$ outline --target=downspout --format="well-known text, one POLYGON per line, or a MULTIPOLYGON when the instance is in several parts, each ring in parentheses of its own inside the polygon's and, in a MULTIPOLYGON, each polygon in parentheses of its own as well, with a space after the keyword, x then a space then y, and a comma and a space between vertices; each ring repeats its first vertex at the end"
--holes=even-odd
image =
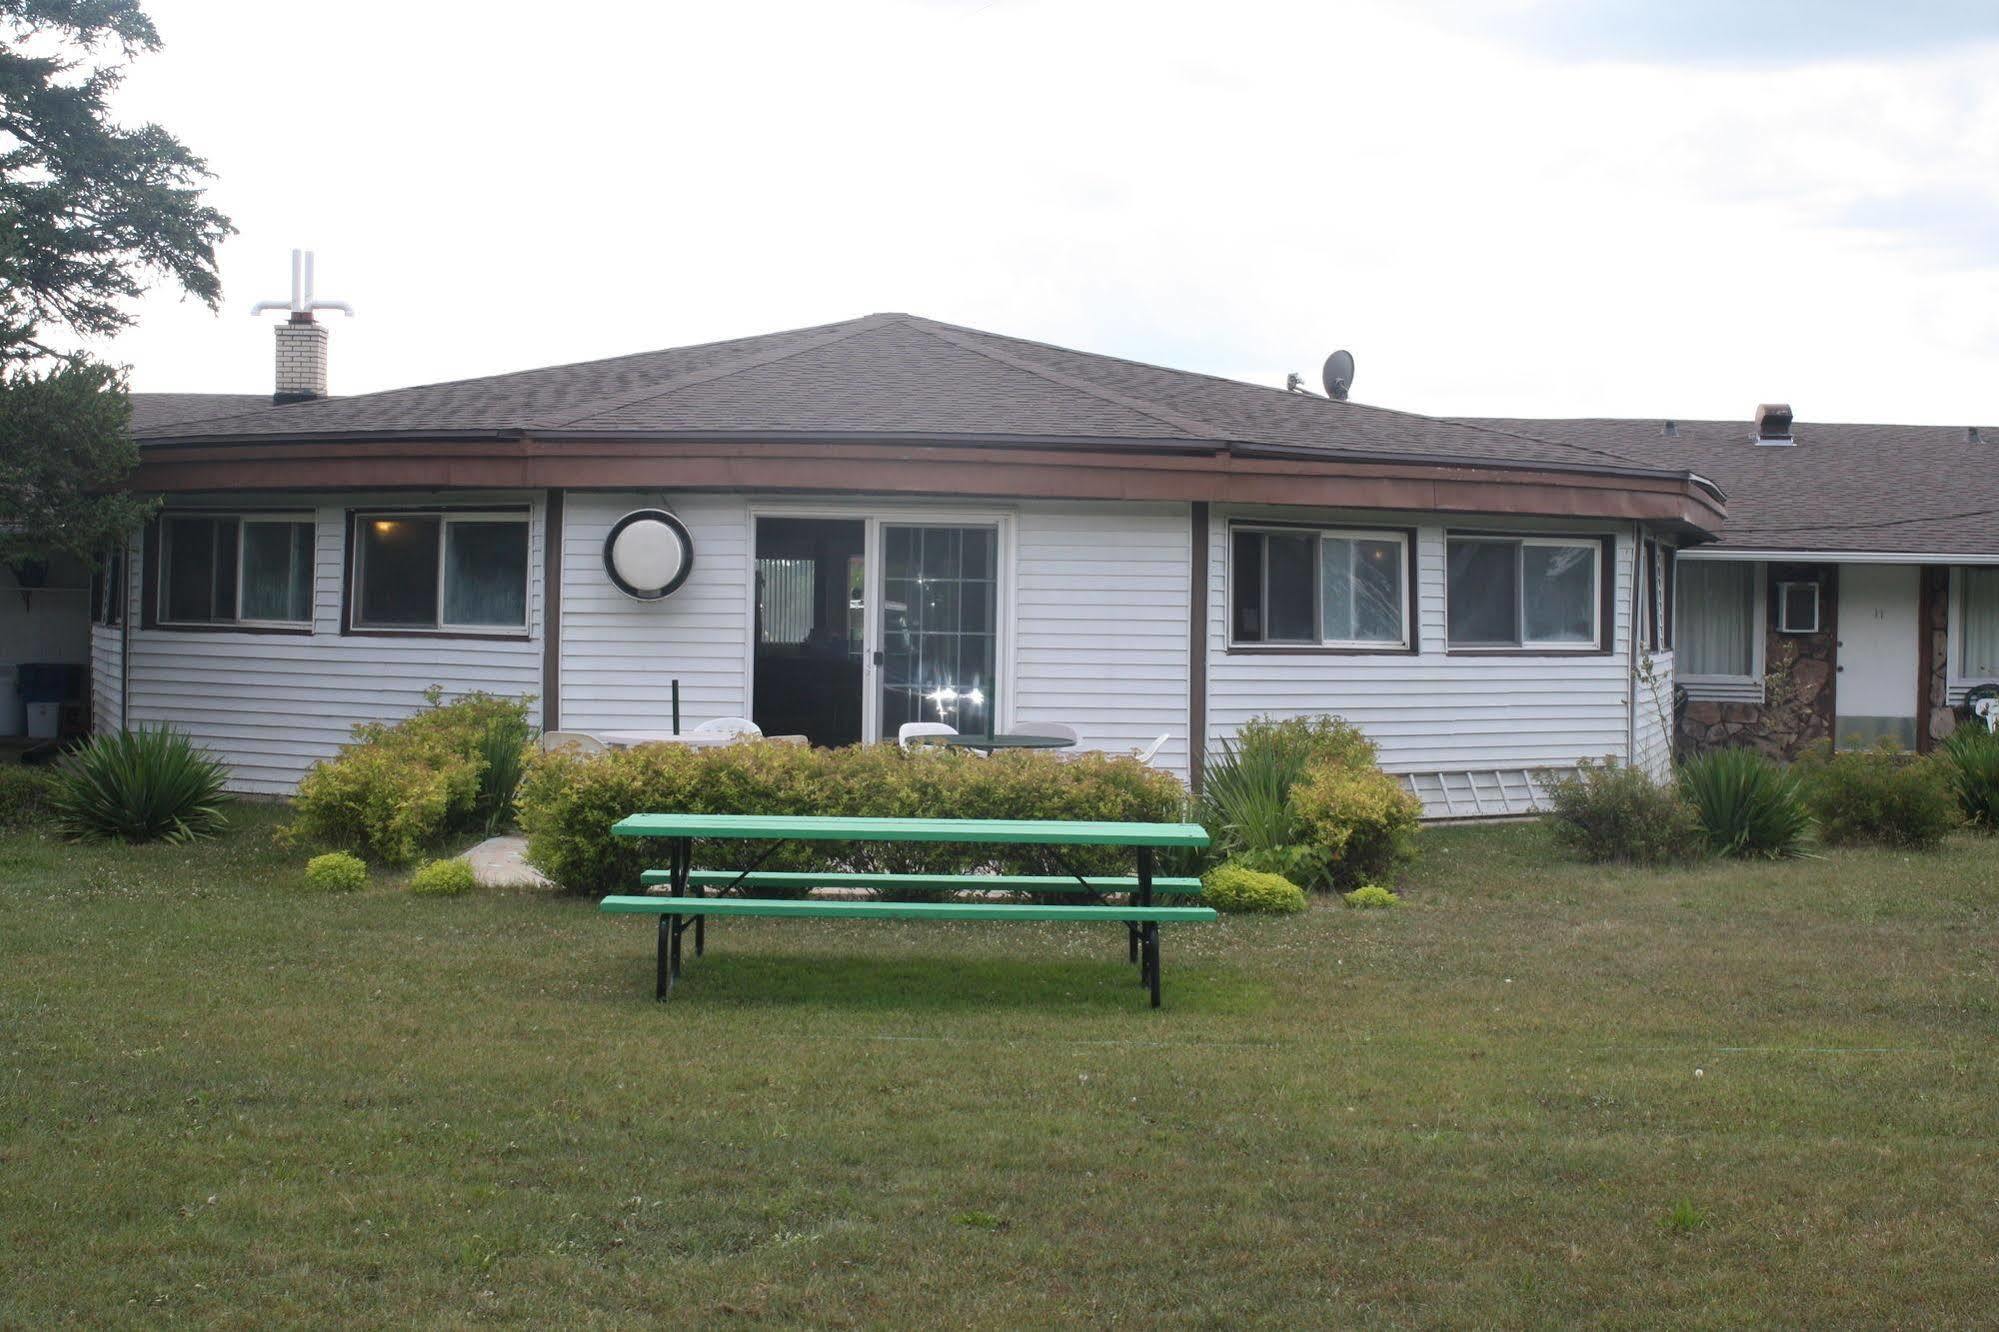
POLYGON ((139 571, 134 559, 132 538, 129 534, 126 540, 125 555, 120 572, 122 585, 119 589, 120 673, 119 729, 120 733, 130 731, 131 697, 131 621, 133 610, 132 585, 139 571))
POLYGON ((1634 521, 1632 528, 1632 549, 1627 686, 1627 767, 1638 767, 1640 763, 1637 714, 1638 708, 1640 643, 1642 635, 1641 599, 1650 570, 1643 564, 1645 547, 1642 523, 1634 521))

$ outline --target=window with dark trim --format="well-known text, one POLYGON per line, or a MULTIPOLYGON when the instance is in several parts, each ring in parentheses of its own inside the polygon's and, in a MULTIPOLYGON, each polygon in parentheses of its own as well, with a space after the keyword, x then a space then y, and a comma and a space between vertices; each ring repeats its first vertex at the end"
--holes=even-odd
POLYGON ((1447 542, 1447 643, 1453 649, 1597 650, 1601 648, 1603 541, 1590 538, 1451 535, 1447 542))
POLYGON ((1672 651, 1673 550, 1662 542, 1647 538, 1642 545, 1643 557, 1640 571, 1641 603, 1643 622, 1642 644, 1651 652, 1672 651))
POLYGON ((427 513, 362 513, 354 515, 350 595, 350 626, 357 630, 491 634, 527 628, 528 520, 523 514, 427 513))
POLYGON ((1235 645, 1325 647, 1359 650, 1400 650, 1409 647, 1408 564, 1410 545, 1407 533, 1392 531, 1235 526, 1230 529, 1230 642, 1235 645))
POLYGON ((246 626, 309 627, 312 615, 314 542, 314 519, 288 515, 168 514, 158 519, 156 619, 159 626, 246 626))
POLYGON ((115 547, 103 553, 98 567, 91 576, 90 587, 92 623, 103 626, 116 627, 122 624, 125 608, 126 591, 125 574, 125 552, 123 547, 115 547))

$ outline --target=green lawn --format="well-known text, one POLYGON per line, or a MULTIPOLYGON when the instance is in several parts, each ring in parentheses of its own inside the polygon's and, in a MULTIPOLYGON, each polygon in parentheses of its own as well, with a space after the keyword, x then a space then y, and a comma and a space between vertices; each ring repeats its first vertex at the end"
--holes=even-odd
POLYGON ((270 850, 274 811, 251 809, 227 842, 190 849, 74 848, 30 837, 0 838, 0 1327, 73 1322, 332 1323, 1130 1325, 1981 1324, 1999 1305, 1999 846, 1963 837, 1935 857, 1850 852, 1804 862, 1649 874, 1558 864, 1530 826, 1433 831, 1400 913, 1318 908, 1305 918, 1170 929, 1164 1010, 1146 1009, 1117 934, 1099 927, 733 921, 717 926, 671 1006, 652 1003, 650 924, 533 892, 418 899, 387 879, 353 897, 310 896, 292 854, 270 850))

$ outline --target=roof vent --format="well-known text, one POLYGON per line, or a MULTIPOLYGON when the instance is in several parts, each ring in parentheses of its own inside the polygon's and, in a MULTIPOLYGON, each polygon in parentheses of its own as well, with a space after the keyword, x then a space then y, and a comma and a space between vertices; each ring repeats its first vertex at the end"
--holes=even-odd
POLYGON ((1967 427, 1966 434, 1966 443, 1974 445, 1978 445, 1983 443, 1980 428, 1975 426, 1967 427))
POLYGON ((1793 413, 1789 404, 1761 404, 1756 409, 1755 418, 1758 444, 1790 444, 1794 442, 1792 433, 1793 413))
POLYGON ((1677 421, 1668 419, 1663 424, 1662 434, 1667 437, 1677 437, 1680 433, 1677 421))

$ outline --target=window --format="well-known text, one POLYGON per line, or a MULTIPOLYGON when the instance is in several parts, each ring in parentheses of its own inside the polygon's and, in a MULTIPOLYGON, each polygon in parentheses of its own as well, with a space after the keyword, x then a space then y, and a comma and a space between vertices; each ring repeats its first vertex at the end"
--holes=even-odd
POLYGON ((91 617, 94 624, 116 628, 123 623, 125 598, 126 594, 124 551, 123 546, 110 548, 101 555, 98 569, 92 574, 90 586, 91 598, 91 617))
POLYGON ((1999 568, 1968 567, 1958 571, 1958 650, 1955 677, 1968 681, 1999 679, 1999 568))
POLYGON ((1782 581, 1777 584, 1778 604, 1777 630, 1782 633, 1795 634, 1813 634, 1819 631, 1819 585, 1812 581, 1782 581))
POLYGON ((312 613, 314 525, 313 519, 286 516, 168 514, 158 521, 158 622, 169 626, 309 626, 312 613))
POLYGON ((355 516, 350 627, 367 630, 501 632, 526 628, 528 522, 522 515, 399 513, 355 516))
POLYGON ((1677 644, 1676 669, 1682 679, 1751 681, 1760 676, 1760 617, 1758 609, 1758 567, 1752 562, 1690 560, 1678 569, 1676 609, 1677 644))
POLYGON ((1604 543, 1596 540, 1567 538, 1452 537, 1448 541, 1447 568, 1448 643, 1453 648, 1514 648, 1593 649, 1599 647, 1600 565, 1604 543))
POLYGON ((1642 643, 1651 652, 1673 651, 1672 620, 1674 551, 1661 542, 1647 538, 1642 545, 1640 606, 1643 619, 1642 643))
POLYGON ((1231 641, 1236 644, 1321 646, 1390 650, 1408 647, 1406 593, 1408 540, 1404 533, 1239 527, 1231 530, 1231 641))

